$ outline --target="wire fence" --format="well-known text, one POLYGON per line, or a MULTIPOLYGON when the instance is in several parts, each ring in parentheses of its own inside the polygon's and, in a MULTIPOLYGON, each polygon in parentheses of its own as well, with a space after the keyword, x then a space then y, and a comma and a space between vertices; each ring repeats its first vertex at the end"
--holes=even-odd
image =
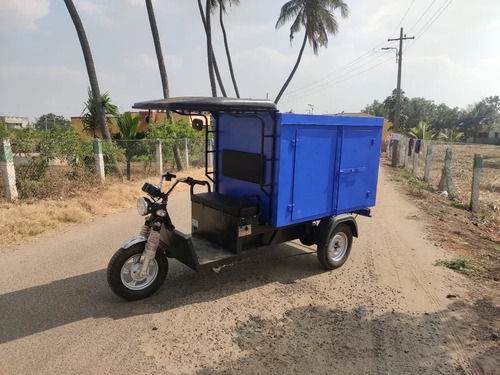
MULTIPOLYGON (((465 143, 453 143, 438 141, 420 141, 421 147, 419 152, 415 154, 415 146, 416 140, 413 141, 413 148, 410 152, 410 142, 408 138, 402 137, 400 141, 400 155, 398 164, 411 171, 416 178, 424 181, 427 158, 429 173, 427 183, 438 190, 442 177, 446 151, 451 150, 450 174, 455 190, 454 199, 467 206, 471 200, 471 189, 473 180, 474 158, 476 154, 480 154, 483 160, 479 183, 480 197, 483 208, 493 211, 498 214, 500 207, 500 146, 483 144, 465 143), (429 147, 432 155, 427 156, 429 147)), ((392 159, 392 152, 388 151, 388 157, 392 159)))
MULTIPOLYGON (((50 138, 41 139, 25 138, 12 139, 10 146, 12 154, 11 168, 8 173, 7 168, 2 167, 2 178, 0 182, 0 198, 7 197, 6 190, 12 189, 6 175, 15 171, 15 188, 20 199, 39 198, 60 198, 70 196, 78 189, 100 184, 101 180, 96 165, 96 159, 93 140, 84 140, 72 137, 60 137, 56 139, 50 138)), ((115 161, 125 177, 133 180, 158 175, 161 171, 176 171, 182 169, 201 167, 205 165, 205 138, 190 138, 188 139, 164 139, 116 140, 112 143, 101 142, 104 170, 106 177, 112 180, 118 177, 115 161)))

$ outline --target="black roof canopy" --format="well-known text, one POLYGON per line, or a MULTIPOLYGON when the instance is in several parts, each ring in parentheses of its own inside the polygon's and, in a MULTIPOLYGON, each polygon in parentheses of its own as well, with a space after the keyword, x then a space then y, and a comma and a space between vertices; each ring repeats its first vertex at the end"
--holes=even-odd
POLYGON ((184 112, 199 112, 203 111, 210 112, 278 112, 276 105, 272 101, 261 99, 242 99, 218 97, 174 97, 172 98, 147 101, 135 103, 132 107, 136 109, 155 110, 166 110, 184 112))

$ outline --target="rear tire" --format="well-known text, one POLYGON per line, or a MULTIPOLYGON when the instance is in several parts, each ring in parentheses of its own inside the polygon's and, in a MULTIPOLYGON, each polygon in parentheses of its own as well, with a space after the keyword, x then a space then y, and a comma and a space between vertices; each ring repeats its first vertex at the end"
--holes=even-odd
POLYGON ((168 261, 166 257, 159 248, 156 254, 155 259, 150 262, 148 269, 148 276, 142 279, 132 278, 132 269, 136 270, 140 268, 139 262, 145 247, 145 241, 134 245, 126 249, 120 248, 113 256, 108 264, 107 273, 107 280, 110 287, 113 292, 120 297, 130 301, 142 299, 150 296, 160 288, 164 281, 168 272, 168 261))
POLYGON ((353 239, 352 229, 347 224, 341 223, 335 226, 333 224, 333 220, 329 219, 321 222, 319 230, 319 238, 317 250, 318 259, 323 268, 330 270, 341 267, 348 258, 351 250, 353 239))

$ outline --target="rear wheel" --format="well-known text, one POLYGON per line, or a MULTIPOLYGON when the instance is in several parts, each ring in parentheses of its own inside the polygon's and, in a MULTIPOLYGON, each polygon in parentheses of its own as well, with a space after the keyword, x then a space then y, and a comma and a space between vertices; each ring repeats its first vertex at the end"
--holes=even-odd
POLYGON ((157 251, 154 259, 150 261, 147 271, 146 276, 140 276, 140 272, 142 268, 143 253, 145 245, 145 241, 134 245, 126 249, 121 248, 115 253, 108 264, 107 275, 108 284, 114 293, 127 300, 136 300, 148 297, 158 290, 163 283, 168 272, 168 261, 161 251, 157 251))
POLYGON ((335 226, 331 220, 320 223, 319 239, 317 251, 318 260, 325 269, 331 270, 342 266, 348 258, 351 250, 353 239, 352 231, 349 225, 341 223, 335 226))

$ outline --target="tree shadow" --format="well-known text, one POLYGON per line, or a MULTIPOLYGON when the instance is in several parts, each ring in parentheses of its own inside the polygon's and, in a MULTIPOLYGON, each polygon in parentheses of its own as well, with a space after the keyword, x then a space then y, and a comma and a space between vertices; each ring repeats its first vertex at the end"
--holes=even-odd
POLYGON ((298 307, 286 311, 281 318, 265 319, 255 316, 237 325, 233 339, 245 355, 237 361, 222 360, 211 369, 204 369, 196 372, 201 375, 218 374, 402 374, 498 374, 500 366, 500 352, 498 343, 489 338, 484 338, 484 330, 473 330, 472 334, 467 330, 476 319, 481 310, 488 311, 490 319, 499 316, 499 308, 487 300, 481 300, 472 306, 459 302, 454 302, 446 310, 430 313, 411 315, 392 311, 377 316, 363 308, 347 311, 319 306, 298 307), (477 341, 482 341, 483 346, 477 347, 477 341))
POLYGON ((144 314, 151 314, 191 304, 211 301, 274 282, 289 283, 324 272, 319 266, 315 256, 308 254, 296 246, 282 244, 263 251, 232 266, 224 268, 218 273, 207 271, 196 273, 176 262, 171 262, 173 272, 168 275, 164 285, 155 295, 142 301, 132 302, 123 301, 113 294, 107 285, 105 269, 59 280, 49 283, 0 295, 0 344, 84 319, 108 317, 118 319, 144 314))

